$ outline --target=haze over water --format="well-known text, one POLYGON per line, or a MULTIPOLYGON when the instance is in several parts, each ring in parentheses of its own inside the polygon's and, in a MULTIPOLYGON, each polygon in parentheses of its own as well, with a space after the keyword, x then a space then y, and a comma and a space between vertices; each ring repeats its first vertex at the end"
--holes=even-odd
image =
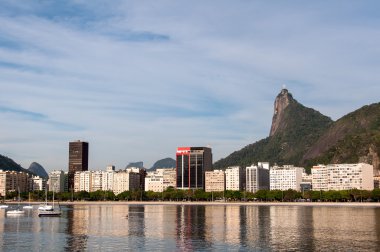
POLYGON ((0 243, 3 251, 114 251, 127 250, 184 251, 203 250, 214 251, 247 250, 270 251, 288 250, 305 251, 376 251, 380 246, 380 208, 364 207, 290 206, 254 206, 208 205, 204 206, 180 205, 105 205, 78 205, 62 207, 63 213, 62 217, 52 218, 41 218, 37 216, 35 211, 28 212, 25 216, 13 217, 6 216, 4 210, 0 210, 0 243))

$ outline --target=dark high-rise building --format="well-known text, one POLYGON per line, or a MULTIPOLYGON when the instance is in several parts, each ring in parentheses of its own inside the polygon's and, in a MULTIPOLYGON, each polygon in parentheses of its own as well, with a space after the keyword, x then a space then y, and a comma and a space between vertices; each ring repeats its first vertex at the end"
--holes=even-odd
POLYGON ((176 154, 176 184, 178 189, 205 189, 205 171, 209 171, 212 170, 212 157, 211 148, 203 147, 178 147, 176 154))
POLYGON ((68 187, 69 191, 73 190, 74 186, 74 176, 75 172, 80 171, 87 171, 88 169, 88 158, 89 144, 86 142, 82 142, 78 140, 78 141, 69 143, 69 160, 68 181, 68 187))

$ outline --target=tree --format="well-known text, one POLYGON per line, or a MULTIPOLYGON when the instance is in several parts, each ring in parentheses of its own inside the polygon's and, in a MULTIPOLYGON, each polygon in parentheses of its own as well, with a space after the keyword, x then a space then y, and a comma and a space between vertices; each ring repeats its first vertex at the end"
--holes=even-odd
POLYGON ((372 199, 379 202, 380 200, 380 189, 378 188, 377 188, 373 190, 371 195, 372 199))

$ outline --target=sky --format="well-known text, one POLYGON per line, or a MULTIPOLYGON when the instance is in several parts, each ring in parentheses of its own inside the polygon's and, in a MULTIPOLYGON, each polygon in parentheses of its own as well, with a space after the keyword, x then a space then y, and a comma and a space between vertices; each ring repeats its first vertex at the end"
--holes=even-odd
POLYGON ((274 99, 285 85, 294 98, 304 105, 315 109, 335 120, 356 109, 380 101, 380 4, 376 1, 170 1, 80 1, 9 1, 0 1, 0 154, 7 156, 27 169, 32 162, 39 162, 47 171, 68 169, 68 147, 70 141, 80 140, 89 142, 89 170, 103 169, 111 164, 122 170, 129 162, 143 161, 146 168, 151 167, 155 161, 168 157, 174 158, 178 146, 210 146, 216 161, 245 146, 268 136, 272 119, 274 99))

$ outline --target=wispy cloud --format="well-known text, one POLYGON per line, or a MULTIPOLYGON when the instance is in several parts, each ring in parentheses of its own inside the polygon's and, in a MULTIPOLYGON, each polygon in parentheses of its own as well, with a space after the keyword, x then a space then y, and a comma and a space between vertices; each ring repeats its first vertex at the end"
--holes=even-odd
POLYGON ((51 119, 46 115, 41 113, 29 111, 27 110, 18 109, 2 106, 0 106, 0 113, 14 115, 24 120, 27 120, 41 123, 46 124, 50 126, 53 126, 55 129, 60 130, 75 131, 84 130, 84 128, 83 127, 68 123, 56 121, 51 119))

